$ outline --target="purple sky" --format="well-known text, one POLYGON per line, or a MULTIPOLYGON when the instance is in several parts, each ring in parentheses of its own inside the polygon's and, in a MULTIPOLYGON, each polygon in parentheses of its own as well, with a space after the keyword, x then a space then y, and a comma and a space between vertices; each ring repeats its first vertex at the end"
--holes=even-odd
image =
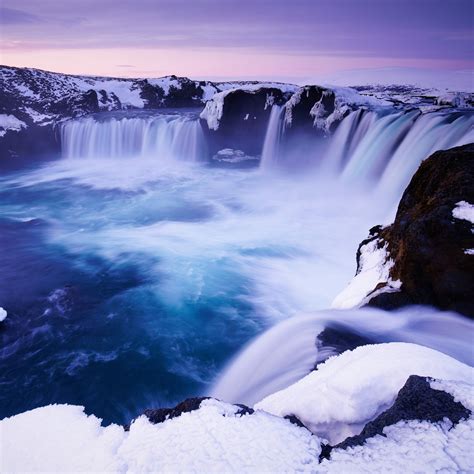
POLYGON ((468 0, 153 0, 0 0, 0 13, 2 49, 0 59, 3 64, 38 67, 62 72, 127 76, 158 76, 171 73, 201 78, 273 78, 300 82, 314 78, 330 78, 352 71, 391 71, 394 80, 408 71, 418 71, 426 75, 467 74, 474 64, 474 0, 468 0))

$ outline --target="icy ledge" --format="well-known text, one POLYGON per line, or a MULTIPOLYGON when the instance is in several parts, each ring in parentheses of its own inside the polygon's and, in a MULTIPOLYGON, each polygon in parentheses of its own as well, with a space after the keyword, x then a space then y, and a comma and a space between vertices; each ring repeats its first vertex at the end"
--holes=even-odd
POLYGON ((37 409, 0 421, 0 433, 3 450, 0 465, 1 472, 69 472, 73 471, 100 472, 316 472, 386 472, 403 468, 404 472, 440 471, 451 472, 474 470, 474 460, 467 454, 474 440, 473 399, 473 369, 439 352, 411 344, 394 343, 365 346, 329 360, 316 371, 287 389, 270 396, 259 404, 257 411, 209 399, 200 402, 196 408, 154 425, 144 415, 134 421, 128 431, 117 425, 102 427, 98 418, 85 415, 82 406, 54 405, 37 409), (408 374, 415 372, 440 379, 431 383, 431 388, 449 393, 460 406, 461 415, 453 421, 447 418, 438 422, 403 420, 383 429, 383 435, 377 434, 359 445, 344 449, 336 446, 328 456, 324 440, 298 424, 294 417, 290 420, 273 415, 264 410, 272 411, 279 415, 298 413, 313 428, 320 426, 321 420, 326 420, 326 427, 339 423, 354 426, 374 416, 383 408, 393 403, 408 374))

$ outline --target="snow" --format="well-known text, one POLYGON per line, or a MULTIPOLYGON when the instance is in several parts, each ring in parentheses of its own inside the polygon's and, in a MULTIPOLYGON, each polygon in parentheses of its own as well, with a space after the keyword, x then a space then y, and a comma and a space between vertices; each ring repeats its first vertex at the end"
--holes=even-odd
POLYGON ((149 83, 155 86, 158 86, 162 88, 166 97, 169 94, 170 88, 173 87, 177 89, 181 89, 182 87, 181 83, 180 82, 177 78, 171 76, 167 76, 157 79, 148 79, 149 83))
POLYGON ((474 205, 469 203, 465 201, 461 201, 457 203, 455 207, 452 212, 453 217, 457 219, 466 220, 474 225, 474 205))
POLYGON ((474 369, 442 353, 426 347, 408 343, 387 343, 362 346, 329 359, 308 375, 289 387, 267 397, 255 405, 255 409, 260 409, 278 416, 295 415, 314 433, 321 437, 326 438, 333 444, 340 442, 348 436, 358 434, 365 424, 377 416, 394 402, 397 394, 411 374, 471 383, 474 376, 474 369))
POLYGON ((470 94, 466 93, 454 92, 447 92, 437 97, 436 101, 437 105, 444 106, 449 106, 454 107, 465 108, 469 107, 468 103, 469 97, 470 99, 470 94))
POLYGON ((24 107, 24 111, 30 116, 34 123, 40 123, 44 125, 46 125, 45 121, 50 120, 54 118, 54 116, 46 114, 41 113, 29 107, 24 107))
POLYGON ((4 308, 0 307, 0 322, 4 321, 5 320, 7 316, 7 312, 4 308))
MULTIPOLYGON (((378 436, 370 439, 362 446, 353 447, 346 450, 337 449, 332 451, 330 461, 324 460, 319 468, 324 472, 387 472, 387 467, 393 472, 428 472, 443 472, 447 473, 472 472, 474 468, 474 461, 472 455, 472 447, 474 443, 474 421, 472 416, 467 420, 463 420, 453 428, 449 420, 439 423, 433 424, 426 421, 402 421, 383 430, 386 437, 378 436)), ((474 410, 473 388, 472 383, 454 382, 435 380, 430 382, 431 388, 449 393, 459 402, 472 411, 474 410)))
POLYGON ((132 424, 129 432, 116 425, 101 427, 99 418, 85 415, 82 407, 65 405, 51 405, 8 418, 0 422, 3 452, 0 467, 1 472, 70 472, 74 471, 99 472, 265 472, 314 472, 317 467, 320 450, 320 441, 307 430, 280 418, 261 412, 250 415, 238 415, 239 407, 212 400, 204 400, 199 409, 153 426, 145 417, 140 417, 132 424))
POLYGON ((464 253, 467 255, 474 255, 474 248, 470 249, 466 249, 464 253))
MULTIPOLYGON (((326 86, 329 88, 323 91, 322 98, 314 104, 310 112, 310 116, 314 118, 313 125, 318 128, 328 132, 333 123, 339 121, 350 111, 356 108, 364 107, 377 108, 393 104, 389 101, 371 96, 367 96, 360 94, 357 90, 347 87, 342 87, 326 86), (333 92, 335 96, 335 110, 329 115, 322 102, 322 100, 333 92)), ((303 94, 307 89, 299 88, 285 105, 285 126, 290 127, 292 123, 292 113, 294 106, 300 102, 303 94)))
POLYGON ((205 86, 201 86, 203 91, 203 93, 202 100, 206 102, 211 99, 218 90, 215 86, 207 82, 205 86))
POLYGON ((8 130, 19 132, 22 128, 27 128, 27 125, 13 115, 5 114, 0 114, 0 137, 3 137, 8 130))
POLYGON ((79 88, 79 89, 85 92, 92 89, 98 92, 102 90, 106 91, 109 95, 113 93, 117 96, 121 103, 126 108, 144 108, 144 101, 140 96, 141 88, 135 87, 132 81, 114 79, 94 80, 86 80, 78 78, 74 82, 79 88))
POLYGON ((409 375, 416 374, 436 378, 429 383, 433 389, 446 391, 467 408, 474 412, 473 369, 442 353, 415 344, 392 343, 364 346, 331 359, 319 366, 317 370, 288 388, 268 397, 257 405, 254 414, 241 414, 240 407, 212 399, 204 400, 198 409, 154 425, 143 415, 133 422, 128 433, 119 425, 102 426, 99 417, 85 415, 83 406, 51 405, 26 412, 0 421, 0 443, 2 447, 0 472, 201 472, 310 472, 314 473, 365 472, 470 472, 474 469, 472 450, 474 439, 474 416, 453 426, 449 420, 433 424, 426 421, 402 421, 384 429, 384 436, 371 437, 362 445, 343 450, 333 449, 330 460, 319 461, 322 438, 280 417, 286 414, 296 414, 311 430, 324 432, 333 444, 351 434, 392 404, 409 375), (329 432, 336 426, 338 437, 329 432))
MULTIPOLYGON (((213 95, 211 100, 206 103, 204 110, 200 113, 200 118, 207 121, 208 129, 217 131, 223 114, 223 109, 225 98, 230 93, 238 90, 242 90, 248 92, 255 92, 261 89, 272 88, 280 89, 284 93, 293 93, 298 87, 290 84, 272 83, 219 83, 218 86, 222 91, 213 95)), ((267 94, 264 110, 273 105, 275 98, 272 93, 267 94)))
POLYGON ((381 247, 381 239, 375 239, 360 247, 360 256, 359 269, 357 273, 346 288, 335 298, 331 306, 336 309, 347 309, 364 305, 368 299, 382 293, 399 291, 402 283, 398 280, 392 280, 390 276, 390 271, 394 264, 387 251, 387 242, 381 247), (373 291, 379 283, 386 283, 386 285, 375 291, 373 291))
POLYGON ((208 101, 205 106, 204 110, 200 114, 200 118, 207 121, 208 129, 217 131, 218 130, 223 113, 223 109, 225 97, 233 90, 231 88, 230 90, 217 93, 213 96, 212 100, 208 101))
POLYGON ((34 99, 39 99, 39 95, 34 93, 30 88, 24 85, 20 84, 14 84, 15 87, 20 94, 29 98, 34 99))

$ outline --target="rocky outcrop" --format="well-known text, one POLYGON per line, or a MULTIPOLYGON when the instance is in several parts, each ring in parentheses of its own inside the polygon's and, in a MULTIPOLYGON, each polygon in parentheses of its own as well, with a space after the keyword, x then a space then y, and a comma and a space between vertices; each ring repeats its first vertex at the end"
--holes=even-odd
POLYGON ((325 445, 321 454, 321 458, 330 459, 332 450, 337 449, 344 450, 356 446, 363 445, 368 439, 378 435, 384 436, 384 429, 401 421, 417 420, 432 423, 437 423, 449 420, 454 427, 462 420, 467 420, 471 414, 470 410, 454 399, 452 395, 442 390, 431 388, 430 379, 412 374, 400 390, 392 406, 372 421, 366 424, 360 434, 348 438, 335 446, 325 445))
POLYGON ((389 258, 393 260, 393 265, 390 270, 391 279, 401 281, 401 292, 382 293, 370 300, 369 305, 390 308, 409 303, 433 305, 442 309, 453 310, 474 318, 474 245, 473 222, 467 218, 461 218, 455 211, 461 203, 465 203, 467 209, 474 204, 474 144, 435 153, 421 164, 404 193, 400 202, 394 223, 388 227, 378 230, 378 236, 386 242, 389 258))
POLYGON ((421 89, 372 86, 358 89, 344 88, 329 89, 313 85, 301 87, 289 84, 250 81, 226 82, 195 81, 184 77, 170 76, 154 79, 134 79, 67 75, 34 69, 0 66, 0 161, 17 161, 23 157, 54 156, 59 152, 59 138, 55 128, 62 121, 95 113, 128 109, 153 109, 183 107, 204 107, 202 124, 210 143, 209 157, 215 156, 222 149, 237 149, 249 156, 257 156, 261 154, 272 105, 283 105, 284 135, 281 151, 291 159, 291 150, 300 155, 314 151, 315 144, 305 138, 323 137, 331 133, 349 112, 361 107, 368 108, 384 106, 433 110, 448 107, 464 109, 472 107, 472 94, 446 93, 428 96, 421 89), (21 128, 4 125, 11 120, 22 122, 21 128))
POLYGON ((444 310, 452 310, 474 318, 474 143, 442 151, 436 152, 422 163, 403 194, 393 224, 385 227, 377 226, 370 229, 369 237, 360 244, 357 253, 357 273, 348 286, 333 302, 333 307, 340 308, 367 305, 390 310, 411 304, 431 305, 444 310))
POLYGON ((286 91, 275 87, 256 87, 233 89, 216 94, 206 105, 201 115, 202 124, 207 136, 211 155, 216 155, 221 149, 240 149, 248 155, 260 155, 262 149, 271 111, 274 105, 283 105, 291 94, 291 90, 286 91))

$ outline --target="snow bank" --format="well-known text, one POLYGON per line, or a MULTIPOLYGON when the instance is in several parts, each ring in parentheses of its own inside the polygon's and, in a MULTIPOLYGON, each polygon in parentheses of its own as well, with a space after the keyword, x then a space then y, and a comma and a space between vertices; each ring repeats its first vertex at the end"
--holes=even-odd
POLYGON ((390 279, 390 271, 394 264, 393 260, 389 258, 387 250, 387 242, 382 247, 380 239, 375 239, 360 247, 360 253, 359 268, 357 273, 346 288, 342 292, 337 295, 332 304, 332 308, 339 309, 347 309, 361 306, 367 302, 369 294, 371 298, 381 293, 399 291, 402 282, 390 279), (387 283, 384 287, 378 290, 373 291, 379 283, 387 283))
POLYGON ((331 444, 335 444, 352 435, 358 434, 365 424, 377 416, 392 404, 410 374, 473 383, 474 369, 440 352, 418 345, 406 343, 389 343, 363 346, 329 359, 316 370, 289 387, 267 397, 255 405, 255 409, 260 409, 279 416, 295 415, 317 435, 329 439, 331 444))
POLYGON ((93 80, 86 80, 78 78, 74 78, 74 81, 79 90, 86 92, 91 89, 97 92, 104 90, 110 95, 115 94, 124 108, 144 108, 144 102, 140 95, 141 89, 132 81, 115 79, 93 80))
MULTIPOLYGON (((320 466, 320 471, 329 473, 352 472, 407 472, 441 472, 449 473, 472 472, 474 465, 472 454, 472 447, 474 443, 474 421, 472 415, 468 420, 462 421, 453 428, 450 421, 433 424, 426 421, 403 421, 384 429, 385 437, 377 436, 368 440, 363 446, 359 446, 345 450, 337 449, 332 451, 330 461, 324 460, 320 466)), ((467 383, 439 381, 430 382, 432 389, 445 391, 450 394, 467 408, 474 412, 473 386, 467 383)))
POLYGON ((455 207, 452 212, 453 217, 459 219, 466 220, 473 224, 474 224, 474 205, 469 203, 465 201, 461 201, 457 203, 455 207))
POLYGON ((19 132, 22 128, 27 128, 27 125, 13 115, 5 114, 0 114, 0 137, 3 137, 8 130, 19 132))
POLYGON ((116 425, 101 427, 99 418, 84 415, 82 406, 54 405, 36 409, 1 421, 0 428, 3 455, 0 466, 2 472, 25 472, 29 471, 68 472, 75 471, 98 472, 265 472, 314 472, 317 467, 320 450, 320 441, 307 430, 292 424, 286 420, 261 412, 250 415, 238 415, 240 408, 213 400, 205 400, 199 409, 153 426, 145 417, 141 417, 132 424, 129 432, 116 425))
POLYGON ((7 311, 1 307, 0 308, 0 322, 4 321, 6 319, 7 315, 7 311))

